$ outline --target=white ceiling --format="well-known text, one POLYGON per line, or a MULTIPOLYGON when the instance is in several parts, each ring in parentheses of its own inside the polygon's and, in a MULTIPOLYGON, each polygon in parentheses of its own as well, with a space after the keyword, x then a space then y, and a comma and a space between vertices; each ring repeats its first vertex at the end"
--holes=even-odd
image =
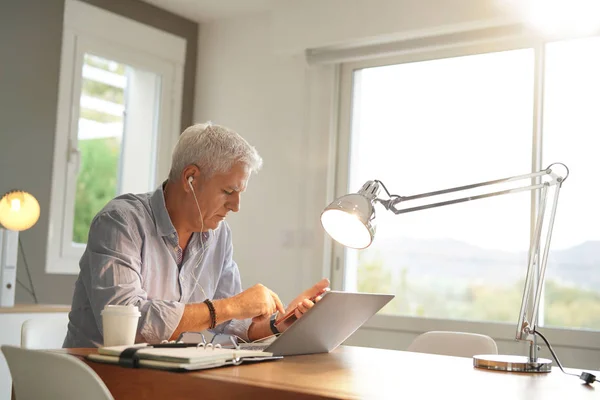
POLYGON ((192 20, 199 22, 203 22, 234 17, 240 15, 254 13, 269 10, 271 5, 274 0, 142 0, 158 7, 192 20))

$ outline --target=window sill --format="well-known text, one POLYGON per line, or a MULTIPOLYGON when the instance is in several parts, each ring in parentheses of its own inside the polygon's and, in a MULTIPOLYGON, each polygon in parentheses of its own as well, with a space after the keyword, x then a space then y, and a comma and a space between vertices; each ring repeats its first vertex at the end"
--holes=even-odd
POLYGON ((58 257, 57 259, 48 258, 46 266, 46 273, 52 275, 78 275, 80 270, 79 267, 79 259, 71 258, 58 257))
MULTIPOLYGON (((466 321, 386 315, 375 315, 363 325, 361 329, 366 329, 420 334, 427 331, 440 330, 478 333, 487 335, 498 341, 515 341, 516 324, 491 322, 466 321)), ((594 350, 600 350, 600 332, 592 330, 540 327, 540 331, 546 336, 552 346, 558 346, 594 350)))

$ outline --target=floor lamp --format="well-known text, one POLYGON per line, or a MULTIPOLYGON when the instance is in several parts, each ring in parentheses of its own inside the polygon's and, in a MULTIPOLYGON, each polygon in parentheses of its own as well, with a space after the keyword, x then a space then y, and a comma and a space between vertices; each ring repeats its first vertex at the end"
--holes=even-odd
POLYGON ((5 194, 0 200, 0 307, 13 307, 15 300, 15 291, 17 272, 17 263, 19 244, 19 232, 31 228, 37 221, 40 214, 40 209, 38 201, 30 194, 26 192, 18 190, 14 190, 5 194))

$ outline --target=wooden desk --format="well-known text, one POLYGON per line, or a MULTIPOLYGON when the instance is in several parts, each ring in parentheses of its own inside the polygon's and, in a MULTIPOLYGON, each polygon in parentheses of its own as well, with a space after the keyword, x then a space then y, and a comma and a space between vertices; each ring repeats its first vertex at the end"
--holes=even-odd
POLYGON ((61 305, 39 304, 16 304, 12 307, 0 307, 0 314, 35 314, 58 313, 70 313, 71 305, 61 305))
MULTIPOLYGON (((371 398, 409 399, 413 398, 434 399, 556 399, 600 399, 599 388, 582 385, 576 377, 565 375, 557 369, 547 374, 506 373, 475 369, 471 359, 368 348, 342 346, 330 354, 323 354, 286 357, 282 360, 214 369, 195 372, 176 373, 149 369, 126 369, 119 366, 86 361, 99 375, 116 399, 143 399, 216 398, 220 399, 241 397, 250 398, 307 399, 326 398, 330 399, 371 398)), ((91 349, 64 349, 70 354, 83 356, 96 351, 91 349)))

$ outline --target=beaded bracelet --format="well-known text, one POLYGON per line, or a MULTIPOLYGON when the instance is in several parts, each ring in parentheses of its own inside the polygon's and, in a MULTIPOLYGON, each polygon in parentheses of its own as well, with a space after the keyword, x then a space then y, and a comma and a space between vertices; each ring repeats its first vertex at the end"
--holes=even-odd
POLYGON ((211 322, 209 328, 210 329, 214 329, 216 325, 216 320, 217 320, 216 316, 216 312, 213 304, 211 300, 207 299, 203 301, 207 306, 209 310, 210 314, 211 322))

